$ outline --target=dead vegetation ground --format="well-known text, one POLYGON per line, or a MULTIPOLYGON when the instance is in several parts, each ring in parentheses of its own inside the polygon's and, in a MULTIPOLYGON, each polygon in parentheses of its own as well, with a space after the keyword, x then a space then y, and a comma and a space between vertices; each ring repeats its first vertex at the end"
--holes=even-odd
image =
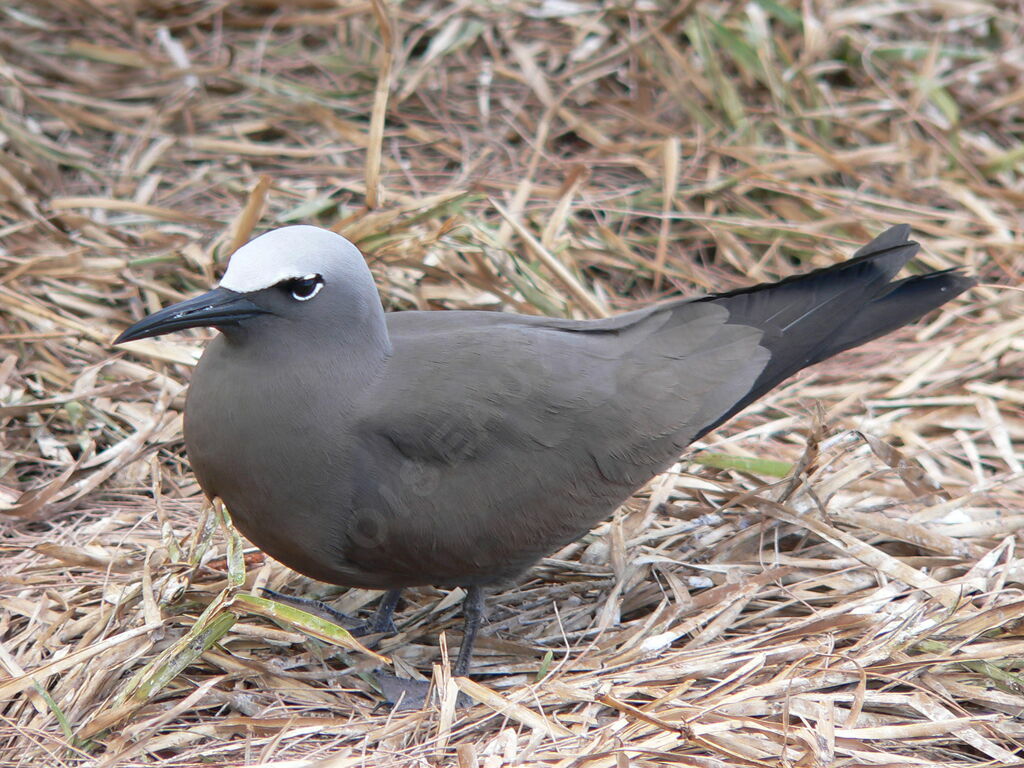
MULTIPOLYGON (((508 3, 134 0, 49 0, 0 6, 0 503, 5 512, 0 565, 0 765, 417 765, 961 766, 1018 764, 1024 742, 1022 483, 1024 316, 1021 312, 1024 80, 1022 12, 1015 2, 781 0, 687 3, 550 0, 508 3), (338 228, 366 251, 388 308, 487 308, 585 317, 703 288, 727 289, 836 261, 891 222, 912 224, 928 268, 968 265, 983 285, 920 324, 812 369, 752 406, 590 536, 544 561, 521 586, 496 596, 472 683, 436 674, 443 706, 415 714, 379 712, 366 672, 375 662, 294 615, 267 620, 267 606, 235 595, 257 585, 330 596, 337 594, 247 550, 243 563, 203 504, 182 454, 179 410, 201 334, 113 349, 108 343, 133 317, 209 287, 232 249, 263 227, 300 221, 338 228), (453 711, 456 687, 479 703, 453 711)), ((457 594, 412 591, 382 652, 429 676, 440 638, 458 644, 457 594)), ((361 610, 374 596, 357 590, 340 599, 342 609, 361 610)))

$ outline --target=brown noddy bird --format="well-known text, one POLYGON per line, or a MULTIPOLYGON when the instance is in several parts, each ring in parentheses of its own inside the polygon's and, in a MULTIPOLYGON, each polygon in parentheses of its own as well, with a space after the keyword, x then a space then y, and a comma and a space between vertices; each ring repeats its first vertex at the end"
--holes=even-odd
POLYGON ((183 429, 190 462, 206 496, 223 500, 239 530, 266 553, 308 577, 339 585, 387 590, 373 629, 387 628, 401 588, 419 585, 467 587, 464 640, 453 672, 466 675, 487 586, 511 581, 538 560, 581 536, 611 513, 652 476, 668 468, 689 445, 798 370, 908 324, 972 286, 974 281, 952 269, 893 280, 920 246, 908 240, 909 226, 892 227, 843 263, 771 284, 690 299, 673 300, 606 319, 572 320, 481 311, 384 311, 372 276, 358 248, 336 233, 311 226, 290 226, 267 232, 234 253, 218 288, 144 318, 120 335, 115 344, 204 325, 222 331, 209 343, 191 379, 183 429))

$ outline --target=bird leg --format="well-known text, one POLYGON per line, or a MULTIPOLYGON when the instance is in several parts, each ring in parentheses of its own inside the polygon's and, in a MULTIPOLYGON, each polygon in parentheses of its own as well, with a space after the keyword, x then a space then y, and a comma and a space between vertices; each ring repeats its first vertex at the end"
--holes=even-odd
POLYGON ((396 634, 398 630, 392 618, 403 589, 398 588, 389 590, 382 596, 372 620, 369 625, 369 633, 377 633, 396 634))
MULTIPOLYGON (((463 602, 463 613, 464 621, 463 638, 457 659, 452 671, 453 677, 464 677, 468 674, 474 644, 484 613, 484 592, 480 586, 469 587, 463 602)), ((386 702, 401 711, 420 709, 425 705, 430 683, 424 680, 413 680, 397 677, 393 673, 377 669, 376 678, 386 702)), ((474 702, 463 693, 459 693, 455 703, 459 707, 468 707, 474 702)))
POLYGON ((378 633, 393 634, 398 632, 393 620, 393 615, 401 594, 401 589, 388 590, 381 599, 373 618, 369 621, 361 620, 341 612, 324 602, 310 598, 306 598, 287 595, 263 587, 262 594, 276 600, 308 611, 339 625, 357 637, 378 633))
POLYGON ((484 593, 481 586, 471 586, 468 591, 463 603, 463 610, 464 626, 463 637, 456 663, 453 669, 453 676, 459 677, 466 676, 469 670, 474 645, 484 612, 484 593))

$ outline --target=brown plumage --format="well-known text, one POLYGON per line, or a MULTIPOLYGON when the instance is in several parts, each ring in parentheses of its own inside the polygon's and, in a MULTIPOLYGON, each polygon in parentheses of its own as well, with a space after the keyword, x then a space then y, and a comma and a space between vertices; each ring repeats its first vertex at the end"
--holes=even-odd
MULTIPOLYGON (((772 284, 690 300, 677 300, 603 320, 579 321, 471 311, 383 313, 370 273, 357 249, 338 235, 309 226, 273 230, 235 253, 219 289, 149 316, 122 334, 119 342, 204 324, 224 332, 210 343, 193 376, 185 414, 185 438, 190 461, 206 494, 222 498, 239 529, 262 550, 303 574, 340 585, 394 590, 421 584, 468 587, 477 606, 481 587, 514 579, 538 559, 584 534, 698 438, 799 369, 903 326, 969 288, 974 281, 952 270, 892 281, 917 248, 904 225, 885 232, 844 263, 772 284)), ((467 631, 456 672, 464 675, 479 614, 467 613, 467 631)))

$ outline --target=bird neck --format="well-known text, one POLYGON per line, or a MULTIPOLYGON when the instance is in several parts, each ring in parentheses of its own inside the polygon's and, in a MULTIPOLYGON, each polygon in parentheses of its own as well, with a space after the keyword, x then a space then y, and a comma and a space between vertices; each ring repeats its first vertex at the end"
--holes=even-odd
POLYGON ((310 403, 322 397, 336 402, 358 399, 380 375, 391 354, 391 346, 382 312, 380 322, 367 317, 365 322, 340 324, 329 328, 305 328, 303 333, 297 333, 291 324, 268 324, 261 328, 236 329, 215 338, 208 347, 193 378, 193 388, 198 384, 209 389, 235 392, 250 405, 265 399, 269 402, 292 399, 310 403))
POLYGON ((331 338, 344 344, 347 350, 351 352, 357 346, 361 352, 360 356, 366 355, 370 360, 384 360, 391 355, 392 348, 383 307, 375 290, 367 306, 357 306, 353 315, 341 319, 341 325, 329 334, 331 338))

